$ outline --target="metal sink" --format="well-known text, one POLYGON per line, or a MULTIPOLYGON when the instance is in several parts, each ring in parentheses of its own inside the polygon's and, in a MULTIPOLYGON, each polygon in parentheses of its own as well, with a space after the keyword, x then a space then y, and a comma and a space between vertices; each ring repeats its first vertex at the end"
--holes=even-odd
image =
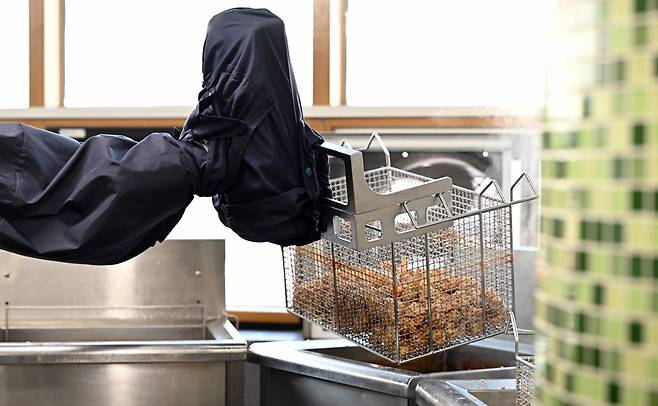
POLYGON ((41 364, 72 364, 126 362, 134 362, 145 359, 155 362, 201 361, 230 361, 246 359, 245 342, 230 322, 213 321, 208 324, 203 332, 197 328, 181 327, 159 327, 147 328, 143 327, 103 328, 73 328, 15 329, 2 331, 8 339, 0 343, 0 368, 16 365, 41 364))
POLYGON ((0 343, 0 404, 37 404, 70 405, 109 405, 113 404, 140 405, 192 404, 201 405, 237 403, 229 399, 241 398, 242 362, 246 355, 246 344, 229 322, 214 321, 208 324, 204 333, 197 328, 123 328, 119 329, 59 328, 9 330, 9 341, 0 343), (227 382, 235 382, 232 387, 227 382))
MULTIPOLYGON (((455 382, 499 383, 503 380, 514 383, 515 361, 513 343, 510 339, 495 337, 439 353, 401 365, 394 365, 345 340, 318 340, 251 344, 248 360, 261 366, 261 405, 313 405, 326 406, 339 404, 380 405, 416 405, 416 390, 419 383, 430 380, 449 383, 459 389, 455 382)), ((474 393, 469 393, 466 389, 456 390, 445 399, 451 399, 460 404, 480 404, 476 396, 481 396, 485 401, 494 399, 495 389, 492 385, 489 396, 473 387, 474 393)), ((522 344, 521 351, 525 353, 531 352, 530 344, 522 344)))
POLYGON ((117 265, 103 267, 63 264, 30 259, 0 251, 0 262, 4 275, 0 281, 0 405, 111 406, 244 405, 244 367, 247 351, 247 343, 226 319, 224 312, 224 242, 209 240, 188 240, 184 241, 166 241, 132 260, 117 265))

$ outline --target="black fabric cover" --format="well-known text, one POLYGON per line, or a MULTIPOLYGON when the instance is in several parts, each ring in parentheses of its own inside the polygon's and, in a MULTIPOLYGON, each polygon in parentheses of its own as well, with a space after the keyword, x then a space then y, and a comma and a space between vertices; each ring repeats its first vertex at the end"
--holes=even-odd
POLYGON ((222 222, 244 238, 251 241, 267 241, 285 245, 309 243, 318 239, 322 228, 317 202, 320 195, 331 196, 328 181, 328 161, 325 155, 314 152, 313 146, 324 140, 304 122, 300 101, 288 53, 284 24, 278 17, 266 10, 238 8, 225 11, 212 18, 209 24, 203 52, 203 88, 199 95, 199 104, 188 119, 183 130, 183 139, 206 142, 210 151, 204 179, 213 181, 202 186, 202 193, 214 196, 213 201, 222 222))
POLYGON ((302 244, 319 239, 321 227, 317 203, 319 195, 328 193, 327 157, 314 153, 312 146, 321 142, 322 138, 304 123, 295 82, 289 62, 283 22, 267 10, 233 9, 219 14, 210 21, 203 57, 204 86, 199 96, 199 104, 187 121, 180 141, 162 133, 153 133, 139 143, 122 136, 99 134, 82 143, 54 133, 21 124, 0 123, 0 248, 27 256, 74 263, 109 264, 121 262, 137 255, 165 238, 181 217, 194 195, 212 196, 222 221, 246 239, 284 244, 302 244))

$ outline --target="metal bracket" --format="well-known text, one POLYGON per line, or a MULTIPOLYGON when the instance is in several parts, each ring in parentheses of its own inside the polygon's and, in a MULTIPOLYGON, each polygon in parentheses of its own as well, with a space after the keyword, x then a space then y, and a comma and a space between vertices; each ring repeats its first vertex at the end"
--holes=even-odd
POLYGON ((437 222, 429 222, 422 225, 418 224, 408 207, 409 200, 402 203, 401 204, 409 218, 412 225, 416 230, 418 230, 430 227, 444 223, 450 221, 449 219, 453 216, 450 207, 446 202, 443 196, 445 192, 441 192, 433 196, 438 198, 442 206, 446 211, 448 218, 437 222))

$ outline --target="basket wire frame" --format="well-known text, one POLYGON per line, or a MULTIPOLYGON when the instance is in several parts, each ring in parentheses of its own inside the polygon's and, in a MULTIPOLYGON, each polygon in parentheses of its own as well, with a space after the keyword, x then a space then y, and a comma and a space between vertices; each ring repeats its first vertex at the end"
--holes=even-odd
MULTIPOLYGON (((457 218, 451 227, 360 251, 324 240, 298 247, 287 247, 283 249, 287 309, 391 361, 399 363, 506 332, 508 311, 513 310, 513 268, 510 207, 502 205, 503 200, 452 186, 450 214, 443 205, 430 206, 425 214, 428 222, 440 221, 452 217, 457 218)), ((390 167, 385 167, 366 172, 366 182, 378 193, 388 193, 427 182, 429 178, 390 167)), ((331 181, 334 200, 346 199, 346 185, 343 177, 331 181)), ((414 226, 406 213, 401 213, 396 220, 396 231, 412 230, 414 226)), ((339 228, 349 237, 349 222, 339 228)), ((370 227, 367 232, 377 233, 376 227, 370 227)))

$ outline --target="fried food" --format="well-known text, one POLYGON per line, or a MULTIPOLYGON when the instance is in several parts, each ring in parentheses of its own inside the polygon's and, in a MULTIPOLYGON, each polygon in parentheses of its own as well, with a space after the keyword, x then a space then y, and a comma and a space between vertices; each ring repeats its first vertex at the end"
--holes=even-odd
MULTIPOLYGON (((376 351, 396 357, 397 335, 399 330, 400 359, 409 358, 454 345, 482 336, 488 331, 504 326, 507 319, 507 307, 494 289, 486 288, 483 298, 481 279, 472 276, 478 272, 462 275, 436 268, 430 269, 428 290, 428 276, 424 266, 410 267, 408 258, 401 258, 396 264, 396 281, 393 280, 390 261, 381 263, 379 267, 354 266, 340 261, 331 262, 331 258, 320 255, 315 262, 316 266, 312 275, 299 263, 296 268, 292 302, 295 311, 376 351), (395 321, 395 304, 396 300, 399 324, 397 329, 395 321), (430 340, 430 311, 431 315, 431 345, 430 340)), ((308 254, 305 247, 297 247, 296 259, 308 254)))

